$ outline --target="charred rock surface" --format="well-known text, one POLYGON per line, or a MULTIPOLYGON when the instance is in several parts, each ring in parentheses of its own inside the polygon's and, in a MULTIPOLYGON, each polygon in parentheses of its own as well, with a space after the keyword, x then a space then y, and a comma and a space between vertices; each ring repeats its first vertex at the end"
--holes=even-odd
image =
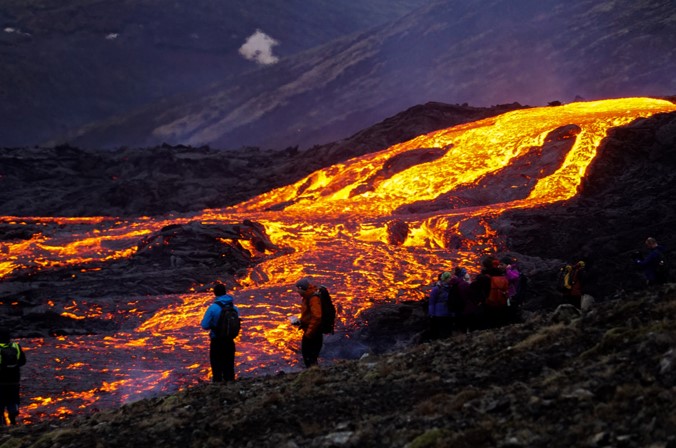
POLYGON ((11 330, 16 337, 39 337, 70 334, 100 333, 113 331, 139 322, 137 316, 152 312, 168 305, 172 298, 160 300, 156 297, 183 293, 193 288, 199 290, 218 280, 233 284, 251 267, 267 257, 277 256, 282 251, 271 242, 261 224, 246 220, 241 224, 211 225, 194 222, 182 225, 168 226, 142 239, 135 253, 130 257, 103 263, 89 263, 47 270, 32 270, 18 272, 2 279, 0 283, 0 302, 5 311, 0 318, 0 325, 11 330), (132 308, 141 311, 132 316, 124 311, 132 308))

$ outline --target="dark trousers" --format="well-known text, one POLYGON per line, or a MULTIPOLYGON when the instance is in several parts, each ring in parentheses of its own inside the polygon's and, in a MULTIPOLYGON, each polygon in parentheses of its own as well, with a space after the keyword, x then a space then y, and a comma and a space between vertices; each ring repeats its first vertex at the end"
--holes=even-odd
POLYGON ((310 367, 318 364, 318 357, 323 345, 323 336, 320 332, 310 337, 303 336, 301 343, 301 350, 304 362, 306 367, 310 367))
POLYGON ((7 415, 9 418, 10 424, 15 425, 16 423, 16 418, 19 412, 19 406, 20 386, 17 384, 2 384, 0 387, 0 426, 6 425, 5 414, 5 410, 7 410, 7 415))
POLYGON ((210 359, 212 374, 212 379, 214 382, 233 381, 235 380, 235 371, 234 367, 235 351, 235 344, 233 339, 224 339, 212 338, 210 344, 210 359))

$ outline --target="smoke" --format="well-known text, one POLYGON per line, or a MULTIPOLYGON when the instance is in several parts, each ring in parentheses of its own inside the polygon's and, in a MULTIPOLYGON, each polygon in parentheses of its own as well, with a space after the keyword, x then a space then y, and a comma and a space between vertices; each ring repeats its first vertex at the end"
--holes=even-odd
POLYGON ((246 42, 239 48, 239 52, 245 59, 254 61, 259 64, 264 65, 269 65, 278 62, 279 58, 272 54, 272 48, 280 43, 260 30, 256 30, 256 32, 247 38, 246 42))

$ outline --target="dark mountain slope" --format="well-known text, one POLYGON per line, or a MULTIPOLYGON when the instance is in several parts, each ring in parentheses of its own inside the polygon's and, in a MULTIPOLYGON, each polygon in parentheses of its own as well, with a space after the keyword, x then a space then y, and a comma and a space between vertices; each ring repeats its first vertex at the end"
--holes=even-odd
POLYGON ((0 12, 0 146, 32 145, 73 128, 170 96, 200 88, 217 81, 233 86, 229 78, 255 69, 256 64, 239 54, 238 49, 258 29, 279 42, 273 49, 274 56, 282 59, 350 33, 363 30, 400 16, 426 1, 374 1, 344 4, 324 0, 309 2, 294 0, 280 3, 269 0, 230 2, 207 0, 133 0, 108 1, 90 0, 68 0, 56 2, 29 0, 3 0, 0 12))
POLYGON ((518 99, 527 104, 544 104, 553 100, 571 101, 577 94, 589 99, 638 95, 669 95, 676 90, 673 23, 676 13, 674 3, 668 0, 620 1, 537 2, 530 0, 493 0, 486 2, 436 1, 400 19, 363 33, 345 37, 238 78, 216 84, 203 91, 172 99, 82 129, 58 140, 84 146, 153 145, 164 142, 196 145, 209 144, 232 148, 248 145, 279 148, 291 145, 305 146, 337 140, 414 104, 430 100, 488 105, 518 99))
POLYGON ((0 149, 0 214, 14 216, 90 216, 94 215, 123 216, 158 215, 173 211, 186 212, 234 205, 275 188, 293 183, 314 171, 364 154, 377 151, 428 132, 496 115, 521 107, 517 103, 489 108, 430 103, 411 108, 344 140, 303 150, 293 147, 278 151, 263 151, 249 147, 246 151, 169 146, 111 151, 85 150, 73 147, 0 149))

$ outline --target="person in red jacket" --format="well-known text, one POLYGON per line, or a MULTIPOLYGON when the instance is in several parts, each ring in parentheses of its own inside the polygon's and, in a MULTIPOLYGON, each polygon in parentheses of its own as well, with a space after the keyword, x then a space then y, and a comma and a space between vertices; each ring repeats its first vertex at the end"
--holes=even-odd
POLYGON ((321 300, 317 293, 318 289, 316 285, 312 284, 309 279, 305 278, 300 280, 296 283, 296 288, 302 299, 301 304, 301 316, 298 324, 303 333, 301 344, 301 350, 305 366, 308 368, 318 364, 318 358, 323 345, 323 335, 321 330, 322 312, 321 300))

